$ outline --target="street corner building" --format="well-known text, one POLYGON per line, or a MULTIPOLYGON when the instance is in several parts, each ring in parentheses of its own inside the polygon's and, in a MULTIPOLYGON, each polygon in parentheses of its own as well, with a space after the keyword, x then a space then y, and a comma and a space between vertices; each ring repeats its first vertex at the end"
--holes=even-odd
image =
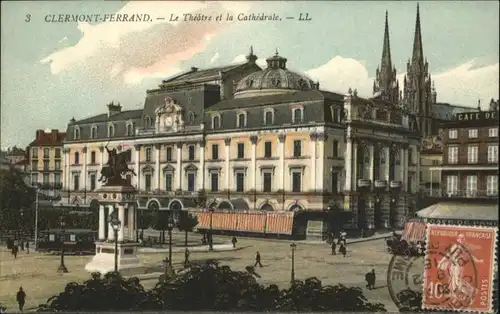
POLYGON ((423 54, 420 30, 420 17, 417 9, 413 54, 405 79, 404 91, 400 91, 390 51, 388 18, 386 14, 381 63, 377 71, 371 98, 361 98, 354 86, 343 94, 322 90, 319 82, 315 82, 303 74, 292 71, 293 64, 277 52, 268 58, 266 68, 262 69, 256 64, 257 57, 251 48, 245 63, 207 69, 192 68, 188 71, 162 81, 158 88, 147 91, 143 109, 124 111, 119 103, 107 104, 107 113, 79 120, 72 119, 68 125, 64 143, 63 202, 87 206, 97 200, 100 172, 107 159, 105 147, 129 152, 129 165, 137 174, 126 179, 139 190, 139 210, 193 211, 198 217, 200 229, 318 238, 341 229, 369 229, 402 228, 405 218, 416 212, 416 199, 420 181, 420 154, 422 138, 437 135, 439 119, 435 117, 436 107, 440 109, 423 54))

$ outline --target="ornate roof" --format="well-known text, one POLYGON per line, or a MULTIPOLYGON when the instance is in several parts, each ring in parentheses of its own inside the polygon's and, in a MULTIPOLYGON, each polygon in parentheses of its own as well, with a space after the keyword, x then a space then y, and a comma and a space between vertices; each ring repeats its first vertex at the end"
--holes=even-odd
POLYGON ((236 90, 235 99, 245 91, 256 90, 277 90, 281 89, 290 90, 297 90, 308 91, 317 89, 317 85, 310 79, 306 76, 289 70, 286 67, 287 58, 280 57, 277 51, 274 56, 267 59, 267 68, 261 71, 252 73, 242 79, 237 85, 236 90))

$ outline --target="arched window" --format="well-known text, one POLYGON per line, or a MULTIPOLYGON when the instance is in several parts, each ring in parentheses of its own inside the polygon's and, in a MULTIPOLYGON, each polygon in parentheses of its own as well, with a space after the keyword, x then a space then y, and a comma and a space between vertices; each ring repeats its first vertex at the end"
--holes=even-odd
POLYGON ((79 152, 75 152, 74 155, 74 164, 77 165, 79 164, 79 152))
POLYGON ((303 108, 294 108, 292 114, 292 118, 294 123, 299 123, 303 122, 303 108))
POLYGON ((212 128, 215 129, 220 128, 220 117, 218 116, 214 116, 212 119, 212 128))
POLYGON ((265 125, 272 125, 274 121, 274 115, 272 110, 266 110, 264 114, 264 121, 265 125))
POLYGON ((187 123, 189 124, 193 124, 195 120, 195 114, 193 112, 189 112, 188 115, 188 119, 187 123))
POLYGON ((108 137, 110 137, 114 136, 114 127, 111 123, 109 126, 108 124, 108 137))
POLYGON ((129 136, 133 135, 133 125, 134 124, 130 123, 128 124, 127 125, 127 136, 129 136))
POLYGON ((237 126, 238 128, 242 128, 246 126, 245 115, 244 113, 239 113, 237 116, 237 126))
POLYGON ((80 138, 80 131, 79 127, 76 127, 74 130, 74 140, 79 140, 80 138))
POLYGON ((97 126, 92 126, 91 131, 91 139, 93 139, 97 138, 97 126))

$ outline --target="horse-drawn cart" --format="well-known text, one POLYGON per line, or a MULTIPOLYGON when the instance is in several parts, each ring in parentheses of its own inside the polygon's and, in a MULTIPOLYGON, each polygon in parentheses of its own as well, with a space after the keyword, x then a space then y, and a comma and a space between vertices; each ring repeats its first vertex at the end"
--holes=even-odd
POLYGON ((406 222, 403 232, 401 236, 395 235, 386 241, 387 247, 388 252, 395 255, 416 256, 420 256, 425 254, 425 222, 418 220, 414 220, 406 222))

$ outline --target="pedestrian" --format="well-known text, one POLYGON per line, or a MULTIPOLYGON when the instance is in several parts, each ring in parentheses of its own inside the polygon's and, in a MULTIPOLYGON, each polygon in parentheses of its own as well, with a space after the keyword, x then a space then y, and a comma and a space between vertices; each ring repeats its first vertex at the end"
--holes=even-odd
POLYGON ((16 244, 13 249, 13 254, 16 259, 17 259, 17 256, 19 248, 16 244))
POLYGON ((340 244, 339 253, 341 253, 345 259, 346 255, 346 247, 344 243, 342 243, 340 244))
POLYGON ((263 267, 261 263, 261 256, 259 252, 256 253, 256 254, 254 267, 258 265, 262 268, 263 267))
POLYGON ((26 245, 27 254, 29 254, 29 240, 28 242, 27 240, 26 245))
POLYGON ((23 308, 25 304, 26 294, 23 290, 22 286, 21 288, 20 286, 18 293, 17 291, 16 299, 19 306, 20 313, 21 312, 23 312, 23 308))
POLYGON ((370 273, 369 271, 365 276, 365 279, 367 283, 366 288, 369 288, 367 289, 371 290, 375 288, 375 282, 376 278, 375 271, 373 268, 370 273))
POLYGON ((233 236, 231 241, 233 245, 233 248, 236 248, 237 238, 234 236, 233 236))
POLYGON ((347 233, 344 231, 342 231, 340 235, 341 241, 342 243, 343 241, 344 246, 346 245, 346 241, 347 233))
POLYGON ((24 251, 24 240, 21 240, 20 242, 21 250, 24 251))
POLYGON ((331 245, 332 255, 336 255, 336 245, 335 241, 332 241, 331 245))
POLYGON ((189 259, 190 253, 187 247, 185 250, 185 260, 184 262, 185 268, 189 267, 189 259))

